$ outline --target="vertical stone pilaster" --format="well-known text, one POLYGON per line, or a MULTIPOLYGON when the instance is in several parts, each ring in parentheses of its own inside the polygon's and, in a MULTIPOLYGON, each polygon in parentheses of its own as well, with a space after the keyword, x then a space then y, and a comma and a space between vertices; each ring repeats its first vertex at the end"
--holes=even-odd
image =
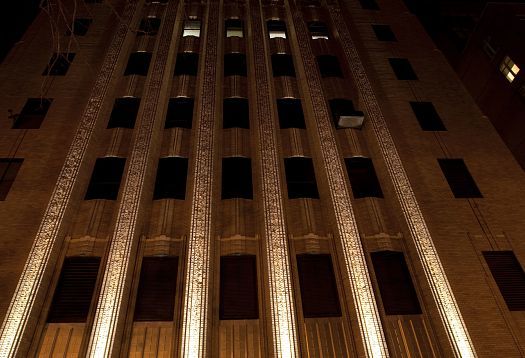
POLYGON ((129 1, 122 17, 95 82, 70 148, 67 154, 56 184, 46 209, 35 239, 4 320, 0 333, 0 357, 8 357, 23 354, 20 350, 22 340, 35 305, 35 300, 47 286, 43 281, 45 273, 55 265, 51 254, 60 246, 62 239, 60 235, 65 214, 70 205, 70 201, 81 165, 85 157, 86 151, 91 140, 100 111, 116 68, 118 59, 137 7, 137 1, 129 1))
POLYGON ((334 211, 336 227, 344 262, 345 275, 349 280, 349 286, 354 303, 364 350, 369 357, 387 357, 389 354, 373 289, 355 217, 350 198, 350 189, 332 125, 323 93, 320 75, 315 71, 317 67, 310 43, 310 38, 300 12, 292 2, 288 1, 299 48, 297 52, 301 55, 298 61, 302 61, 305 69, 304 73, 313 109, 315 130, 319 145, 322 163, 327 180, 331 203, 334 211))
POLYGON ((203 68, 200 73, 203 78, 201 90, 198 99, 198 112, 200 117, 194 130, 197 131, 195 138, 196 143, 194 149, 195 160, 193 168, 193 188, 189 235, 188 237, 184 278, 184 290, 182 320, 182 338, 180 352, 181 357, 196 358, 200 357, 204 358, 209 356, 208 338, 210 269, 211 249, 213 234, 212 214, 214 166, 216 150, 215 125, 217 74, 217 65, 219 4, 218 0, 212 0, 207 2, 207 16, 203 68))
POLYGON ((252 39, 251 43, 254 59, 255 86, 257 90, 256 103, 256 117, 258 121, 257 131, 260 173, 261 178, 265 253, 266 257, 270 298, 270 305, 273 351, 273 357, 300 357, 300 352, 298 340, 296 309, 294 303, 292 279, 288 240, 284 210, 280 165, 277 135, 279 129, 275 126, 270 99, 271 95, 268 77, 267 61, 262 60, 268 58, 264 44, 264 39, 266 35, 264 24, 261 20, 261 10, 258 0, 251 0, 249 4, 249 12, 251 23, 252 39))
POLYGON ((445 328, 453 348, 458 357, 475 357, 476 353, 462 317, 460 311, 438 255, 428 228, 402 163, 372 87, 338 5, 334 3, 328 5, 329 14, 340 37, 342 46, 345 56, 362 97, 368 118, 372 123, 383 159, 386 165, 405 218, 410 231, 428 282, 445 328))
POLYGON ((139 219, 139 213, 143 205, 144 182, 151 163, 152 144, 155 137, 160 137, 161 133, 159 110, 159 101, 162 91, 167 91, 171 73, 166 74, 173 33, 178 4, 177 0, 168 3, 158 41, 157 50, 152 62, 142 107, 130 156, 121 197, 114 231, 110 243, 109 251, 93 325, 89 342, 87 356, 96 358, 113 356, 119 352, 115 344, 126 310, 125 303, 128 295, 130 276, 136 247, 140 234, 141 223, 139 219))

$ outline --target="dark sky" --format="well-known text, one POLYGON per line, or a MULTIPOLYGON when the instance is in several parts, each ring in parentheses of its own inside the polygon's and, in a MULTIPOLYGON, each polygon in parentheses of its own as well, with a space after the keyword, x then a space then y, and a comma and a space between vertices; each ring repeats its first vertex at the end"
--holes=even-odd
POLYGON ((0 11, 2 19, 1 23, 0 40, 0 61, 3 61, 11 48, 15 43, 19 41, 25 31, 38 13, 40 0, 4 0, 0 11))

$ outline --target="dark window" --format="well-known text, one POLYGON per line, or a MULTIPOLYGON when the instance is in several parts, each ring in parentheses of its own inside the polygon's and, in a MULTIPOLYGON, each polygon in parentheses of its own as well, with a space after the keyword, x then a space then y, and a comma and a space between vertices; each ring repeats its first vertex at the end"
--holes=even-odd
POLYGON ((242 20, 238 19, 227 19, 225 22, 225 27, 226 37, 238 37, 242 38, 243 36, 243 24, 242 20))
POLYGON ((123 75, 140 75, 145 76, 147 75, 152 54, 148 52, 135 52, 130 55, 126 69, 123 75))
POLYGON ((155 187, 153 199, 185 199, 186 185, 188 166, 188 159, 180 157, 166 157, 160 159, 157 172, 155 187))
POLYGON ((379 10, 379 7, 375 0, 359 0, 360 3, 362 8, 364 9, 371 10, 379 10))
POLYGON ((258 306, 258 294, 257 279, 256 256, 248 255, 240 256, 222 256, 220 259, 220 302, 219 315, 221 320, 259 319, 258 306))
POLYGON ((142 263, 134 316, 134 321, 173 321, 175 300, 178 264, 178 257, 168 257, 143 257, 142 263))
POLYGON ((268 20, 267 23, 268 34, 270 39, 273 38, 285 38, 287 37, 286 26, 284 22, 283 21, 275 20, 268 20))
POLYGON ((462 159, 438 159, 439 164, 448 183, 453 193, 456 198, 481 198, 482 196, 475 182, 462 159))
POLYGON ((325 78, 328 77, 343 77, 342 71, 339 64, 337 57, 330 55, 320 55, 322 56, 317 56, 317 60, 321 77, 325 78))
POLYGON ((139 109, 140 102, 140 98, 132 97, 125 97, 121 98, 116 98, 111 115, 108 124, 107 128, 115 128, 119 127, 124 128, 133 128, 135 123, 137 114, 139 109))
POLYGON ((327 317, 341 316, 341 312, 336 282, 335 280, 331 257, 329 254, 311 255, 307 253, 302 255, 297 255, 297 262, 303 312, 304 318, 327 317))
POLYGON ((277 105, 279 118, 280 128, 305 128, 304 116, 300 99, 287 99, 277 99, 277 105))
POLYGON ((169 100, 168 107, 165 124, 165 128, 171 128, 175 127, 188 128, 188 129, 192 128, 192 123, 194 103, 194 98, 178 97, 176 98, 170 98, 169 100))
POLYGON ((337 128, 360 128, 364 115, 363 111, 358 111, 354 109, 353 101, 346 99, 333 99, 329 101, 329 105, 333 120, 337 128))
POLYGON ((422 313, 414 286, 402 252, 386 251, 370 253, 384 308, 387 315, 397 315, 418 314, 422 313))
POLYGON ((161 19, 156 17, 147 17, 141 21, 137 35, 149 35, 153 36, 157 34, 161 24, 161 19))
POLYGON ((75 57, 75 53, 56 53, 52 55, 52 56, 46 68, 42 74, 42 75, 59 76, 67 75, 66 74, 71 63, 75 57))
POLYGON ((222 199, 239 198, 252 199, 253 195, 252 190, 252 183, 251 160, 250 158, 238 157, 232 157, 228 158, 223 158, 222 163, 222 199))
POLYGON ((65 35, 71 35, 71 33, 78 36, 85 36, 88 30, 88 29, 92 22, 92 19, 84 18, 76 18, 73 23, 72 25, 72 29, 68 30, 65 35))
POLYGON ((286 176, 288 191, 288 196, 290 199, 299 198, 319 198, 314 169, 311 158, 293 157, 293 158, 284 158, 286 176))
POLYGON ((23 162, 23 159, 17 158, 0 158, 0 201, 6 200, 7 195, 12 185, 23 162))
POLYGON ((85 196, 85 200, 98 199, 103 199, 114 200, 117 198, 121 180, 125 164, 125 158, 109 157, 98 158, 95 164, 88 189, 85 196))
POLYGON ((223 100, 223 128, 236 128, 234 127, 249 129, 249 109, 248 100, 245 98, 228 98, 223 100))
POLYGON ((329 31, 325 23, 317 21, 314 21, 307 24, 312 39, 329 39, 329 31))
POLYGON ((510 311, 525 311, 525 274, 519 262, 512 251, 484 251, 483 254, 495 281, 510 311))
POLYGON ((102 3, 103 0, 84 0, 85 3, 102 3))
POLYGON ((389 58, 388 60, 398 80, 417 80, 418 78, 408 60, 403 58, 389 58))
POLYGON ((389 25, 372 25, 372 27, 377 39, 380 41, 397 41, 397 40, 389 25))
POLYGON ((383 194, 371 159, 362 157, 353 157, 351 158, 345 158, 345 162, 354 198, 375 197, 383 198, 383 194))
POLYGON ((175 75, 189 75, 196 76, 198 71, 198 65, 199 55, 196 53, 184 52, 186 53, 178 53, 177 57, 175 69, 175 75))
POLYGON ((224 76, 230 76, 234 75, 245 76, 247 75, 247 71, 246 58, 245 54, 237 53, 229 53, 224 56, 224 76))
POLYGON ((67 257, 64 261, 57 286, 55 290, 51 306, 47 318, 47 322, 58 323, 77 323, 86 322, 90 308, 97 278, 100 261, 100 257, 67 257))
POLYGON ((48 98, 29 98, 18 116, 16 116, 13 125, 13 129, 36 129, 40 128, 41 124, 44 119, 53 100, 54 99, 48 98))
POLYGON ((442 122, 440 117, 431 102, 410 102, 411 107, 419 123, 422 130, 427 131, 446 131, 446 129, 442 122))
POLYGON ((295 77, 295 71, 293 61, 291 55, 285 54, 275 54, 271 55, 273 74, 274 77, 281 76, 288 76, 295 77))

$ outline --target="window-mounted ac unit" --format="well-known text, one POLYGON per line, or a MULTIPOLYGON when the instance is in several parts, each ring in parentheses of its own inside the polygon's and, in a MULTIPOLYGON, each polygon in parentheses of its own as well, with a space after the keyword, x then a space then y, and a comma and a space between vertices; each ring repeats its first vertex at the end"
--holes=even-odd
POLYGON ((359 129, 362 127, 364 119, 364 113, 362 112, 356 111, 356 112, 350 115, 341 115, 338 117, 338 121, 337 123, 338 127, 343 128, 348 128, 359 129))

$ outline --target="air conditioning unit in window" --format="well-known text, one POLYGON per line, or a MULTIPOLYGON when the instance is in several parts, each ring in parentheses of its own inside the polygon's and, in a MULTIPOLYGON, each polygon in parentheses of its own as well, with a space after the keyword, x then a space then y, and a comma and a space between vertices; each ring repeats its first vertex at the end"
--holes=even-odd
POLYGON ((342 115, 338 116, 338 120, 337 124, 339 128, 348 128, 359 129, 362 127, 364 119, 364 113, 360 111, 355 111, 354 113, 347 115, 342 115))

